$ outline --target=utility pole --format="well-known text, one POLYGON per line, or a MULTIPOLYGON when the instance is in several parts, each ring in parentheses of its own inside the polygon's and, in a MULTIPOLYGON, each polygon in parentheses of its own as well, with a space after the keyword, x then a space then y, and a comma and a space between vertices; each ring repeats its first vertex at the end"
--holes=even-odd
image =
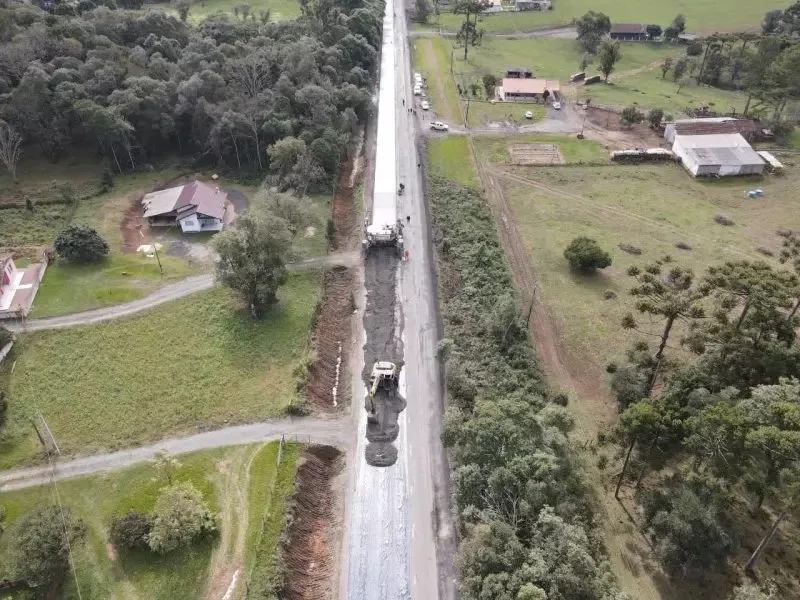
POLYGON ((464 125, 468 128, 468 118, 470 106, 470 101, 471 101, 469 93, 467 93, 467 104, 465 116, 465 121, 464 125))
POLYGON ((454 46, 452 47, 451 48, 450 68, 450 72, 452 76, 453 73, 453 66, 454 56, 455 46, 454 46))

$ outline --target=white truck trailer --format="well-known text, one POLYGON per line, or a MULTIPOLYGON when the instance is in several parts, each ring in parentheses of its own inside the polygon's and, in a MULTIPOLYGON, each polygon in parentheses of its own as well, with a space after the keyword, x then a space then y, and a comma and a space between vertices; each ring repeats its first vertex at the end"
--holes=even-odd
POLYGON ((402 255, 403 247, 402 222, 398 217, 397 199, 402 191, 402 186, 398 185, 396 153, 396 103, 395 82, 396 72, 394 42, 394 15, 388 9, 383 22, 383 31, 380 70, 377 137, 371 221, 365 222, 362 246, 365 251, 374 246, 395 246, 402 255))

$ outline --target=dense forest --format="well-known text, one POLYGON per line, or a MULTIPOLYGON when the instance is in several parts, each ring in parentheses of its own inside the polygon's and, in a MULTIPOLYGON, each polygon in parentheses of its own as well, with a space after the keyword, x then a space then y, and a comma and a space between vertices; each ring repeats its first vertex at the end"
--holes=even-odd
POLYGON ((236 18, 215 14, 196 26, 160 10, 137 11, 118 9, 114 0, 106 0, 97 7, 91 0, 56 5, 48 0, 36 5, 10 5, 0 10, 0 114, 6 123, 0 136, 0 153, 7 159, 15 141, 21 138, 23 148, 37 148, 54 162, 77 149, 94 148, 117 173, 133 169, 168 154, 226 165, 239 171, 270 171, 285 186, 329 181, 336 172, 346 144, 355 125, 369 114, 381 25, 381 3, 367 0, 302 2, 302 18, 273 24, 267 13, 237 12, 236 18))

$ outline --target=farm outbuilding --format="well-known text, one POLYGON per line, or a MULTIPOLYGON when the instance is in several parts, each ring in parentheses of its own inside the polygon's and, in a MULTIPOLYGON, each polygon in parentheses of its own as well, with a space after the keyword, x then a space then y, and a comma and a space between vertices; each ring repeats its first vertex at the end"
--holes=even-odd
POLYGON ((721 177, 726 176, 761 174, 765 167, 765 162, 748 143, 740 133, 727 134, 695 135, 677 135, 674 140, 672 150, 681 160, 685 168, 696 177, 713 176, 721 177))
POLYGON ((614 40, 627 41, 645 41, 648 39, 646 25, 642 24, 614 24, 609 33, 609 37, 614 40))
POLYGON ((560 86, 558 81, 542 79, 533 79, 503 78, 501 86, 495 89, 499 100, 506 102, 540 102, 545 100, 553 93, 560 91, 560 86))
POLYGON ((664 138, 667 142, 672 143, 677 135, 699 135, 722 134, 739 133, 748 140, 753 140, 758 138, 761 132, 760 124, 752 120, 733 117, 710 117, 708 118, 700 118, 676 120, 665 125, 664 138))

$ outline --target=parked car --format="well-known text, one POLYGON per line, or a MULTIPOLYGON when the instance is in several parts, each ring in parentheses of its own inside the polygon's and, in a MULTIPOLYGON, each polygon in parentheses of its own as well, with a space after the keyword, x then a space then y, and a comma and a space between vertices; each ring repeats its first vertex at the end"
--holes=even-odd
POLYGON ((421 86, 419 85, 415 85, 413 89, 413 94, 416 96, 420 96, 422 92, 421 86))
POLYGON ((422 82, 422 76, 419 72, 415 72, 413 76, 416 82, 417 81, 422 82))
POLYGON ((529 120, 532 120, 533 118, 533 112, 531 111, 527 111, 525 114, 525 118, 529 120))
POLYGON ((556 110, 561 110, 561 104, 559 101, 555 101, 552 103, 552 107, 556 110))
POLYGON ((421 109, 426 111, 430 109, 430 103, 427 101, 422 101, 421 104, 421 109))
POLYGON ((448 131, 449 129, 448 125, 439 121, 436 121, 431 123, 430 127, 432 130, 439 131, 448 131))

